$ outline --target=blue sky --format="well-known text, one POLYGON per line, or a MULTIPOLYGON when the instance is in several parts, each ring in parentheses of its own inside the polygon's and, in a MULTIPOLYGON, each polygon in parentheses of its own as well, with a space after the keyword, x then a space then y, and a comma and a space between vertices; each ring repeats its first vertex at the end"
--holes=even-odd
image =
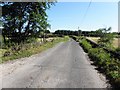
POLYGON ((97 29, 111 26, 112 27, 112 31, 118 31, 118 3, 116 2, 92 2, 90 7, 87 13, 85 18, 83 19, 84 16, 88 7, 89 3, 90 2, 58 2, 48 10, 47 11, 48 16, 48 20, 51 25, 51 31, 54 31, 60 29, 60 30, 62 29, 73 30, 77 30, 79 26, 79 29, 89 31, 95 31, 97 29))

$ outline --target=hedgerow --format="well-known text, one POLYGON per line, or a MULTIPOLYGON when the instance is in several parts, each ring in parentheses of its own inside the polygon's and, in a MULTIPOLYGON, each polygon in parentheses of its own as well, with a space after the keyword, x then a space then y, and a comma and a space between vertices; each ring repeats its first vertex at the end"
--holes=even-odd
POLYGON ((114 85, 116 87, 120 87, 120 61, 118 59, 112 58, 111 58, 110 54, 103 50, 105 49, 101 48, 97 47, 99 48, 92 48, 92 46, 89 42, 88 43, 86 39, 82 39, 80 42, 80 44, 83 48, 85 52, 87 52, 90 58, 94 63, 96 66, 97 64, 97 66, 109 79, 112 85, 114 85))

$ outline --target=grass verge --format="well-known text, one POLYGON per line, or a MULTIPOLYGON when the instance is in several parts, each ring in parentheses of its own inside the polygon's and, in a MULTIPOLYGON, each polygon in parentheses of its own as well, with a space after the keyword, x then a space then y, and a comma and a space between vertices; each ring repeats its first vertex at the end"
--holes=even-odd
POLYGON ((112 58, 111 58, 110 54, 106 52, 101 48, 93 48, 89 42, 87 42, 87 40, 83 38, 83 39, 80 40, 80 44, 83 48, 85 52, 87 52, 90 58, 90 59, 95 63, 93 64, 97 66, 99 71, 105 74, 106 76, 110 81, 110 82, 114 88, 118 87, 116 88, 120 87, 120 61, 118 59, 112 58))
MULTIPOLYGON (((6 56, 2 55, 1 58, 1 62, 0 63, 4 63, 5 61, 18 59, 19 58, 28 57, 34 54, 40 53, 41 52, 49 48, 51 48, 57 44, 57 43, 61 42, 65 42, 70 39, 68 38, 70 37, 65 36, 64 38, 60 38, 58 37, 53 40, 54 41, 48 42, 47 42, 41 45, 42 44, 34 43, 33 44, 31 43, 26 45, 22 45, 22 48, 19 50, 15 50, 9 49, 4 52, 9 53, 13 53, 10 55, 6 56)), ((15 47, 19 47, 21 46, 17 46, 15 47)), ((4 54, 3 52, 2 54, 4 54)))

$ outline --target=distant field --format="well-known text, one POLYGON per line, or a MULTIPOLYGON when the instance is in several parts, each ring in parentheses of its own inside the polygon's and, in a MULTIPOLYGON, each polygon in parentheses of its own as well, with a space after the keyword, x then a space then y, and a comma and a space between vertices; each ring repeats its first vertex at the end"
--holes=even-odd
MULTIPOLYGON (((116 49, 118 46, 118 38, 114 38, 113 43, 113 45, 116 49)), ((97 43, 97 42, 99 38, 100 37, 86 37, 89 39, 97 43)))

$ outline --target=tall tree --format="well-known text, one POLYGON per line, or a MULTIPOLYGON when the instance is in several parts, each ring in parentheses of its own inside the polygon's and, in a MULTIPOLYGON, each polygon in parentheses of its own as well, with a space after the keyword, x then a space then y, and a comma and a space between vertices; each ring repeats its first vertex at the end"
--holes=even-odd
POLYGON ((0 5, 1 7, 2 5, 2 15, 1 19, 3 22, 3 26, 4 28, 2 34, 4 38, 4 42, 6 42, 6 37, 13 41, 18 41, 20 42, 25 40, 29 37, 31 36, 35 36, 39 31, 44 29, 46 28, 48 23, 47 22, 47 17, 46 10, 49 9, 52 4, 53 4, 55 3, 51 2, 45 1, 47 2, 2 2, 0 5))

